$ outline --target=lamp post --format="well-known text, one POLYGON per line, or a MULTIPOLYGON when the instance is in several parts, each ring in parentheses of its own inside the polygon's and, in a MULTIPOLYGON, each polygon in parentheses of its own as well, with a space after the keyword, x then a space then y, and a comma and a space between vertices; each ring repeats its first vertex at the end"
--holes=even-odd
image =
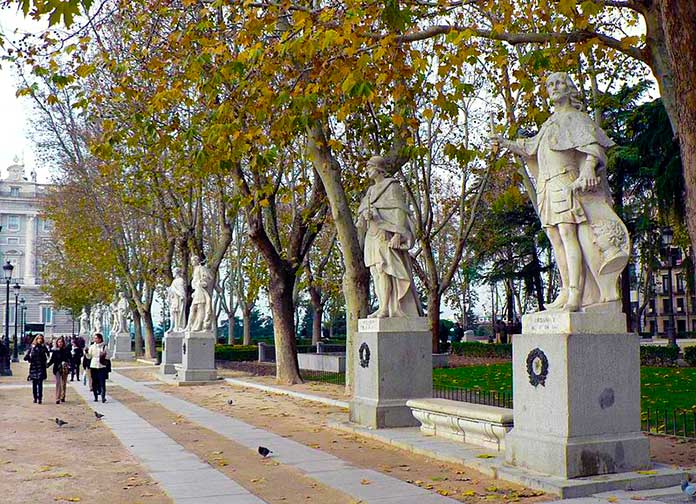
POLYGON ((17 281, 13 287, 15 299, 14 318, 13 350, 12 362, 18 362, 18 342, 17 338, 18 320, 19 293, 21 288, 17 281))
POLYGON ((19 301, 20 305, 20 346, 23 352, 24 349, 25 335, 25 325, 26 309, 27 309, 26 305, 26 301, 24 297, 21 297, 19 301))
POLYGON ((666 331, 669 346, 677 346, 675 328, 675 321, 673 301, 673 289, 672 270, 674 266, 672 250, 673 234, 671 227, 666 227, 662 229, 662 242, 665 247, 668 273, 668 284, 669 306, 669 324, 666 331))
POLYGON ((2 344, 3 344, 2 362, 0 364, 0 375, 7 376, 12 376, 12 372, 10 366, 9 334, 9 316, 10 312, 9 305, 10 284, 14 267, 8 259, 3 266, 3 273, 6 284, 5 328, 4 336, 2 344))

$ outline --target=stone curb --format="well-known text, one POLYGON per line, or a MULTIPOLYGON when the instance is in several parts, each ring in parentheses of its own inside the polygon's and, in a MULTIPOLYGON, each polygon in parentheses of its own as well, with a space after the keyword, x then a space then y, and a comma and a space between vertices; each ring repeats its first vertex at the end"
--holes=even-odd
POLYGON ((281 395, 285 395, 310 401, 321 403, 346 409, 349 409, 349 402, 337 400, 312 394, 299 392, 291 391, 278 387, 269 386, 235 378, 225 378, 225 381, 233 385, 252 388, 281 395))

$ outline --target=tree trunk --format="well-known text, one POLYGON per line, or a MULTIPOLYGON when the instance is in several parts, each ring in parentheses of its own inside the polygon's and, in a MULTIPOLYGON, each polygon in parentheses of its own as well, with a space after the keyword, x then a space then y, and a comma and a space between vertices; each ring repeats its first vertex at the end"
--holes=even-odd
POLYGON ((141 356, 143 353, 143 336, 142 331, 141 316, 138 310, 131 310, 133 320, 134 330, 134 351, 136 356, 141 356))
POLYGON ((427 296, 428 314, 427 314, 431 330, 432 338, 432 353, 440 353, 439 335, 440 325, 440 311, 441 297, 437 291, 437 289, 430 289, 427 296))
POLYGON ((151 310, 148 308, 141 313, 141 317, 143 326, 143 334, 145 346, 145 358, 150 359, 156 359, 156 345, 154 327, 151 310))
POLYGON ((242 311, 243 321, 243 340, 242 345, 251 345, 251 318, 252 306, 245 306, 242 311))
POLYGON ((321 338, 323 308, 321 305, 318 308, 313 306, 312 332, 312 345, 316 345, 320 342, 321 338))
POLYGON ((292 384, 303 383, 299 371, 294 320, 294 311, 293 293, 295 281, 295 274, 291 271, 275 271, 271 268, 270 275, 269 290, 273 319, 276 362, 276 381, 281 384, 292 384))
POLYGON ((227 344, 230 345, 235 345, 235 334, 234 336, 235 320, 234 313, 230 313, 229 315, 228 313, 228 331, 227 344))
MULTIPOLYGON (((686 221, 692 244, 696 244, 696 84, 696 58, 693 51, 696 46, 696 3, 692 0, 660 0, 659 4, 662 15, 664 34, 672 72, 670 83, 674 88, 676 107, 676 130, 678 133, 686 193, 686 221)), ((669 106, 667 94, 663 92, 663 101, 674 127, 674 122, 669 106)), ((696 252, 696 246, 691 248, 696 252)))
POLYGON ((353 389, 356 354, 355 342, 357 335, 358 319, 366 317, 368 312, 369 284, 369 273, 364 264, 363 251, 360 245, 357 231, 341 180, 340 167, 329 150, 321 124, 317 121, 309 130, 308 148, 314 167, 322 181, 330 204, 333 221, 335 226, 345 267, 345 273, 343 277, 343 290, 346 303, 346 349, 347 353, 346 372, 346 393, 351 394, 353 389))

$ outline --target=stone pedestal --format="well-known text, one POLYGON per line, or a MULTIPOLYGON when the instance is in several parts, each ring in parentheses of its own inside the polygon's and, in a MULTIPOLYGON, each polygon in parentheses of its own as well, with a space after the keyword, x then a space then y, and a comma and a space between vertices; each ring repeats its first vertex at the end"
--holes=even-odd
POLYGON ((208 331, 192 332, 186 331, 183 340, 181 354, 181 364, 175 366, 177 374, 177 380, 180 382, 200 382, 213 381, 217 379, 217 375, 215 367, 214 351, 216 339, 214 331, 208 331))
POLYGON ((626 333, 624 313, 578 312, 542 312, 523 316, 523 333, 513 337, 514 428, 506 437, 506 461, 513 465, 549 475, 565 478, 574 478, 650 468, 648 439, 640 432, 640 378, 639 335, 626 333))
POLYGON ((170 331, 165 332, 163 340, 162 358, 160 368, 160 372, 165 375, 172 375, 176 373, 175 364, 180 364, 182 361, 182 345, 184 337, 184 332, 170 331))
POLYGON ((427 318, 385 318, 383 319, 360 319, 356 339, 356 355, 351 357, 356 360, 355 371, 354 396, 350 404, 350 421, 371 428, 381 428, 415 426, 420 425, 406 405, 408 399, 432 397, 432 342, 427 318))
POLYGON ((125 332, 120 332, 111 335, 114 342, 113 344, 112 359, 124 361, 135 359, 135 355, 131 348, 131 338, 129 333, 125 332))

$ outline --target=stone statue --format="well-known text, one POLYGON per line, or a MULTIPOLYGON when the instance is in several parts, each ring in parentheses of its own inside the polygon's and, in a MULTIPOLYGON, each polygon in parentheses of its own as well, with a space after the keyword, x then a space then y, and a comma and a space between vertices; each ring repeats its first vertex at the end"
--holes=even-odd
POLYGON ((617 279, 627 263, 630 252, 629 236, 626 227, 613 210, 606 174, 606 149, 615 144, 582 108, 577 88, 566 73, 558 72, 550 75, 545 83, 555 111, 532 138, 510 141, 497 136, 492 137, 493 146, 501 145, 524 158, 529 175, 535 180, 538 212, 541 223, 551 242, 561 277, 561 290, 556 300, 545 307, 549 310, 577 311, 581 309, 620 311, 620 293, 617 279))
POLYGON ((186 325, 185 318, 186 290, 185 282, 181 275, 181 268, 174 268, 173 273, 174 277, 172 283, 167 289, 167 300, 169 304, 170 316, 171 323, 170 330, 177 332, 183 331, 186 325))
POLYGON ((79 335, 84 337, 89 335, 89 317, 85 307, 83 307, 82 311, 79 318, 79 335))
POLYGON ((110 333, 114 334, 118 332, 119 328, 118 304, 118 296, 114 296, 114 300, 110 305, 110 318, 111 320, 110 333))
POLYGON ((397 180, 387 176, 384 166, 385 160, 378 156, 373 156, 367 163, 368 173, 373 182, 359 206, 357 224, 361 236, 364 232, 364 253, 365 265, 369 268, 374 284, 379 306, 378 310, 368 316, 374 318, 401 317, 421 317, 423 313, 413 280, 411 258, 407 252, 415 243, 414 223, 408 207, 403 189, 397 180))
POLYGON ((204 331, 212 330, 212 301, 211 296, 208 290, 212 287, 212 276, 209 270, 206 266, 201 264, 199 257, 193 256, 191 260, 193 267, 193 272, 191 285, 194 290, 192 297, 192 301, 186 330, 191 332, 204 331))
POLYGON ((117 321, 116 330, 117 333, 129 333, 128 326, 129 303, 124 292, 119 292, 119 298, 116 304, 117 311, 116 314, 116 323, 117 321))
POLYGON ((103 333, 102 321, 103 309, 100 303, 93 306, 91 310, 91 327, 92 333, 103 333))

